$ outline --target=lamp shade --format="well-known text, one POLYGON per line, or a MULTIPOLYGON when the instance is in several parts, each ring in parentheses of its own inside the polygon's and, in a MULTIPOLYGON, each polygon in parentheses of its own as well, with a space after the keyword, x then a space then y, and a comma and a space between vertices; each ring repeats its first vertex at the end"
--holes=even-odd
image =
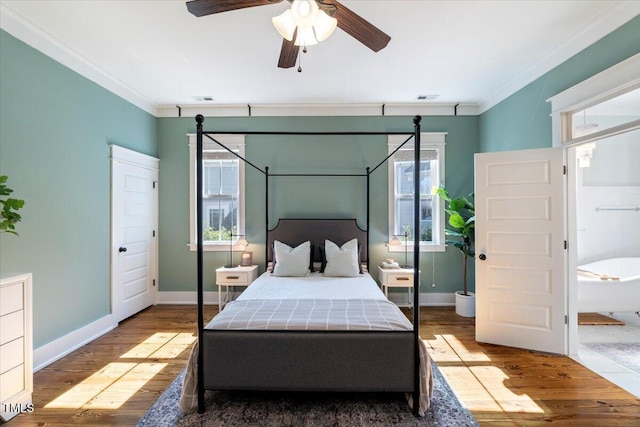
POLYGON ((398 237, 394 235, 390 241, 389 244, 391 246, 397 246, 402 244, 402 243, 398 238, 398 237))
POLYGON ((241 246, 245 246, 245 249, 248 244, 249 244, 247 240, 243 237, 241 237, 241 238, 237 240, 236 244, 241 246))
POLYGON ((318 42, 323 41, 329 37, 333 33, 337 26, 337 19, 329 16, 323 11, 319 11, 315 26, 314 27, 315 35, 318 42))
POLYGON ((288 9, 280 15, 276 17, 272 18, 272 22, 275 28, 282 37, 289 41, 292 41, 296 26, 290 9, 288 9))
POLYGON ((295 46, 310 46, 326 39, 332 34, 337 26, 337 20, 327 15, 324 11, 320 10, 315 0, 295 0, 290 8, 276 17, 272 18, 272 22, 275 28, 282 37, 289 41, 294 41, 295 46), (295 41, 293 39, 295 32, 297 27, 297 33, 295 41))

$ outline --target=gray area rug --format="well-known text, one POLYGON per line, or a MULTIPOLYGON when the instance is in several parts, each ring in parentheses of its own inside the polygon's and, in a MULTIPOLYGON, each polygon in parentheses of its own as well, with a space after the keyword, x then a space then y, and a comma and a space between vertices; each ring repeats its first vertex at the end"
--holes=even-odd
POLYGON ((601 354, 626 367, 639 373, 640 373, 640 343, 584 343, 585 346, 601 354))
POLYGON ((184 372, 179 375, 138 423, 136 427, 211 426, 390 426, 478 426, 477 422, 468 410, 461 405, 437 367, 433 363, 434 389, 430 407, 425 417, 415 418, 402 393, 296 393, 274 392, 206 392, 206 410, 204 414, 192 413, 183 415, 179 412, 178 404, 184 372))

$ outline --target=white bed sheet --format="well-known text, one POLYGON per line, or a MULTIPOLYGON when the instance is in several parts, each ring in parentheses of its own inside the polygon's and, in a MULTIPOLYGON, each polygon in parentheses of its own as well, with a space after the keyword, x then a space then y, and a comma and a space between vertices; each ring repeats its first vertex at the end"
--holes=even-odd
POLYGON ((287 277, 273 276, 270 272, 266 272, 256 279, 236 300, 267 299, 361 299, 387 300, 373 278, 367 272, 356 277, 325 277, 322 273, 316 272, 303 277, 287 277))

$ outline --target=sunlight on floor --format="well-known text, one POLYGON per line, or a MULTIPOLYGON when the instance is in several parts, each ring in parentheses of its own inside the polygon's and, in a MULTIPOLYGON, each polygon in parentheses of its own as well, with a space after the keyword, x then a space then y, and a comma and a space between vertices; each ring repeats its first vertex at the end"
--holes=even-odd
POLYGON ((174 359, 192 344, 196 338, 190 333, 161 333, 154 334, 122 355, 119 359, 131 359, 131 361, 115 362, 109 363, 102 369, 95 373, 45 405, 45 408, 57 408, 118 409, 129 399, 143 388, 145 384, 166 367, 168 363, 162 363, 162 359, 174 359))
POLYGON ((474 411, 544 413, 543 409, 526 394, 517 394, 508 385, 511 380, 502 370, 494 366, 486 366, 484 362, 491 362, 490 357, 483 353, 480 347, 468 349, 454 335, 435 335, 435 339, 427 340, 430 347, 430 354, 445 378, 460 399, 465 402, 467 409, 474 411))

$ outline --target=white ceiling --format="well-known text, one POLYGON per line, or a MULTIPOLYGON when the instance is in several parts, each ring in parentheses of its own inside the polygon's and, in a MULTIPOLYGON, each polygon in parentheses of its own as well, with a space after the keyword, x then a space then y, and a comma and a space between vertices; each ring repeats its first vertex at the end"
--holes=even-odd
POLYGON ((213 96, 214 104, 360 104, 415 103, 418 95, 439 95, 438 100, 425 102, 476 104, 479 112, 485 110, 640 13, 640 1, 487 1, 341 0, 343 4, 392 36, 389 45, 376 54, 339 29, 326 41, 311 47, 302 57, 302 71, 276 68, 282 40, 271 24, 271 18, 288 8, 288 2, 239 10, 197 18, 189 14, 183 0, 96 1, 92 0, 56 1, 1 0, 1 28, 154 114, 160 106, 197 105, 196 96, 213 96))

